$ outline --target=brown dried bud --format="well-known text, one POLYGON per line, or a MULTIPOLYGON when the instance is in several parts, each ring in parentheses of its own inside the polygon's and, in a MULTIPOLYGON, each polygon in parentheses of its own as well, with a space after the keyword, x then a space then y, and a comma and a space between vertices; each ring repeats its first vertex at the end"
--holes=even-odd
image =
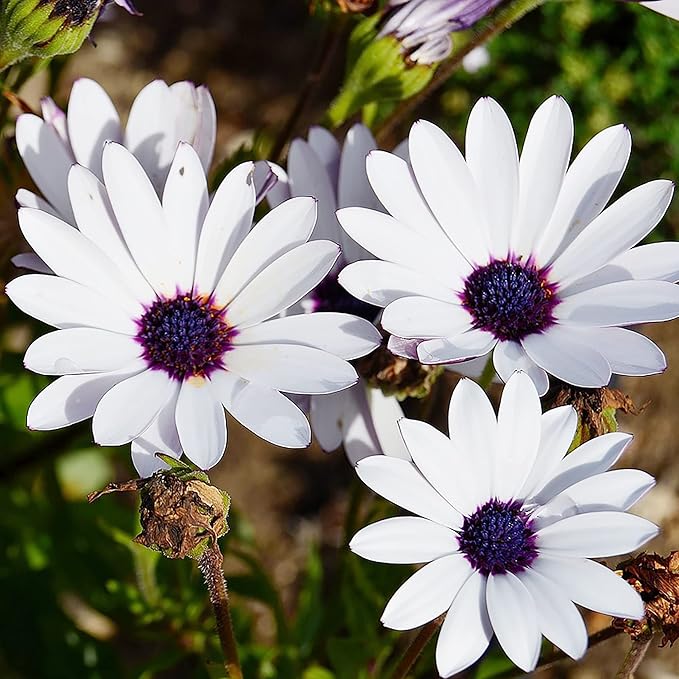
POLYGON ((621 411, 626 414, 638 415, 644 410, 646 404, 638 408, 630 398, 620 390, 607 387, 590 389, 577 387, 552 379, 550 389, 543 399, 543 405, 546 410, 569 404, 574 407, 578 415, 578 428, 571 448, 574 448, 591 439, 604 434, 617 431, 616 411, 621 411))
POLYGON ((401 401, 408 397, 417 398, 423 398, 429 395, 433 385, 444 370, 443 366, 429 365, 422 365, 418 361, 398 356, 390 352, 384 344, 370 354, 353 362, 356 369, 369 385, 380 389, 388 396, 394 395, 401 401))
POLYGON ((662 631, 663 635, 661 646, 672 645, 679 637, 679 551, 673 551, 666 557, 655 554, 642 554, 619 565, 618 569, 623 577, 638 591, 645 603, 646 617, 639 621, 615 619, 612 626, 627 632, 634 640, 650 632, 662 631))
POLYGON ((91 502, 106 493, 115 492, 140 491, 141 497, 140 519, 142 531, 134 540, 138 543, 160 552, 168 558, 199 558, 207 547, 216 544, 217 539, 229 531, 227 520, 230 503, 229 495, 210 484, 208 476, 204 472, 190 468, 172 459, 172 469, 158 471, 148 478, 132 480, 121 484, 110 484, 101 491, 92 494, 87 498, 91 502))

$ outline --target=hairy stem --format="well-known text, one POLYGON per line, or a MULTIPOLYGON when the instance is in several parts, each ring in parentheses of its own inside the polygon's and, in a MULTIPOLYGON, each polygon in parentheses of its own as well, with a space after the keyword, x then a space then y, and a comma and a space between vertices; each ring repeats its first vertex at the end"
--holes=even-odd
POLYGON ((652 643, 654 635, 652 631, 649 630, 633 641, 632 645, 614 679, 632 679, 636 671, 643 660, 652 643))
POLYGON ((378 144, 383 144, 403 121, 409 116, 412 111, 432 94, 444 85, 453 72, 462 64, 464 58, 474 49, 483 45, 492 38, 508 29, 529 12, 543 4, 547 0, 515 0, 497 12, 487 24, 473 35, 469 41, 462 45, 446 60, 441 63, 431 81, 419 92, 409 99, 401 103, 396 109, 382 124, 375 133, 378 144))
POLYGON ((406 649, 397 666, 391 675, 391 679, 405 679, 411 669, 430 640, 443 622, 444 616, 440 616, 423 626, 406 649))
POLYGON ((222 571, 223 557, 216 541, 206 549, 200 558, 198 564, 205 581, 213 608, 216 620, 216 624, 224 657, 224 663, 229 679, 243 679, 243 675, 239 660, 237 644, 235 639, 230 612, 226 582, 222 571))

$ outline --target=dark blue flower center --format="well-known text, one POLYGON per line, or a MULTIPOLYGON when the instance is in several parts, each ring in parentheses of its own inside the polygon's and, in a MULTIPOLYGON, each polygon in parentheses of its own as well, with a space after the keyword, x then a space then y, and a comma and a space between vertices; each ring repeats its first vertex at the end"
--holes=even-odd
POLYGON ((548 280, 546 269, 539 269, 529 261, 525 263, 513 258, 505 260, 496 260, 485 266, 475 269, 466 280, 465 287, 460 297, 463 305, 474 319, 474 327, 488 331, 500 340, 518 341, 530 334, 543 331, 555 322, 553 311, 559 302, 556 292, 557 286, 548 280))
POLYGON ((231 348, 231 340, 236 333, 235 329, 228 326, 225 319, 225 310, 214 307, 209 298, 198 298, 188 293, 171 299, 157 299, 137 322, 139 329, 136 338, 143 348, 143 357, 151 368, 164 370, 172 379, 184 380, 194 376, 205 376, 218 369, 223 368, 223 354, 231 348))
POLYGON ((536 541, 529 517, 522 510, 519 502, 502 502, 494 498, 481 507, 473 514, 465 519, 458 537, 460 549, 472 566, 484 575, 520 572, 529 566, 537 555, 536 541))
MULTIPOLYGON (((310 294, 313 312, 338 312, 356 315, 369 321, 374 322, 379 312, 379 308, 356 298, 348 292, 339 284, 337 274, 333 269, 310 294)), ((339 270, 340 266, 335 268, 339 270)))

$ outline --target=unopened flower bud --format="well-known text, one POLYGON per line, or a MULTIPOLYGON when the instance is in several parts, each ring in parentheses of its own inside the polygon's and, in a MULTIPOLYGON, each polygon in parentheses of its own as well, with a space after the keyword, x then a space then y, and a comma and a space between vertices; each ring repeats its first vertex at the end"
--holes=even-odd
POLYGON ((104 0, 6 0, 1 4, 0 27, 0 70, 27 57, 47 58, 62 54, 68 54, 77 51, 89 34, 102 8, 104 0))
POLYGON ((158 471, 149 478, 136 479, 120 484, 110 484, 101 491, 91 494, 88 498, 90 502, 107 493, 114 492, 139 491, 141 496, 140 520, 143 531, 134 539, 138 543, 160 552, 168 558, 199 558, 207 548, 215 545, 217 540, 229 531, 227 520, 230 503, 229 496, 211 484, 207 475, 167 456, 160 456, 173 467, 158 471))

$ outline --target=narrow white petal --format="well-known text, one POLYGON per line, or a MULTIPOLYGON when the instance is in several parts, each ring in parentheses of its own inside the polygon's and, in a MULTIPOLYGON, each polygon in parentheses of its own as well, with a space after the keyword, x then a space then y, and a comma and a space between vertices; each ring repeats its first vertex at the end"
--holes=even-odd
POLYGON ((213 390, 209 380, 202 378, 191 378, 182 384, 177 401, 175 420, 181 446, 187 457, 201 469, 208 469, 216 465, 222 457, 226 448, 227 432, 224 408, 213 390))
POLYGON ((454 599, 473 571, 467 560, 460 554, 452 554, 435 560, 425 565, 407 580, 390 599, 381 617, 381 622, 390 629, 407 630, 416 628, 432 620, 448 610, 454 599))
POLYGON ((643 601, 637 592, 622 578, 605 566, 587 559, 541 556, 532 563, 531 567, 554 583, 575 603, 591 610, 615 617, 641 619, 645 613, 643 601))
POLYGON ((260 345, 237 345, 223 357, 226 369, 245 379, 280 391, 303 394, 322 394, 335 392, 355 384, 358 378, 355 369, 347 361, 320 349, 294 344, 262 344, 260 345))
POLYGON ((35 340, 27 349, 24 359, 24 364, 29 370, 46 375, 57 375, 115 371, 133 363, 139 358, 142 352, 141 346, 131 337, 98 329, 84 328, 72 328, 48 333, 35 340))
POLYGON ((44 199, 32 192, 26 189, 20 188, 15 195, 15 200, 18 206, 23 207, 35 208, 59 218, 62 218, 58 212, 44 199))
POLYGON ((537 545, 542 553, 574 557, 605 557, 629 553, 639 548, 658 534, 659 528, 648 520, 631 514, 615 511, 601 511, 575 515, 565 518, 542 529, 537 532, 537 545))
POLYGON ((25 313, 54 327, 61 328, 84 326, 103 329, 130 335, 134 335, 137 331, 136 324, 122 308, 93 290, 73 281, 55 276, 42 274, 28 274, 15 279, 7 285, 6 294, 25 313))
POLYGON ((547 375, 544 370, 535 364, 528 356, 519 342, 509 341, 504 341, 497 344, 493 353, 493 362, 496 372, 504 382, 508 381, 515 371, 523 371, 531 378, 539 395, 542 396, 546 393, 549 387, 549 381, 547 375))
POLYGON ((498 415, 493 491, 494 496, 500 499, 508 500, 517 497, 532 469, 538 452, 541 430, 541 409, 539 397, 531 379, 526 373, 517 372, 508 381, 502 394, 498 415))
POLYGON ((498 257, 506 257, 509 251, 511 233, 516 212, 519 194, 519 162, 515 136, 510 122, 506 114, 496 101, 489 97, 484 97, 478 101, 472 110, 467 124, 465 150, 466 160, 478 190, 482 209, 489 231, 487 244, 492 254, 498 257))
POLYGON ((174 382, 162 371, 146 370, 139 374, 122 381, 108 391, 97 404, 92 423, 94 439, 99 445, 121 445, 129 442, 144 432, 151 424, 159 412, 178 390, 179 384, 174 382))
POLYGON ((339 283, 356 298, 383 308, 398 298, 410 296, 427 297, 437 300, 453 303, 459 302, 459 296, 453 289, 442 284, 427 275, 394 263, 376 260, 366 260, 350 264, 341 271, 338 278, 339 283))
POLYGON ((521 154, 519 169, 520 176, 519 200, 515 225, 512 235, 512 250, 520 254, 532 252, 538 239, 551 218, 566 172, 572 148, 573 134, 573 116, 567 103, 562 97, 552 96, 539 107, 531 120, 521 154))
POLYGON ((675 20, 679 20, 679 5, 676 0, 648 0, 645 2, 640 2, 641 5, 675 20))
POLYGON ((349 547, 353 552, 366 559, 385 563, 406 564, 425 563, 458 552, 458 546, 456 534, 448 528, 432 521, 418 517, 395 517, 376 522, 360 530, 349 543, 349 547))
POLYGON ((627 273, 620 279, 630 278, 638 280, 665 280, 673 283, 679 281, 679 242, 661 242, 644 245, 630 249, 609 262, 611 267, 622 269, 627 273))
MULTIPOLYGON (((446 526, 453 527, 461 526, 462 520, 458 513, 430 484, 410 461, 392 457, 379 455, 365 458, 358 463, 356 469, 360 479, 375 492, 388 500, 413 513, 446 526)), ((457 551, 457 540, 450 551, 457 551)))
POLYGON ((368 354, 381 345, 381 335, 371 322, 350 314, 330 312, 316 312, 318 313, 295 315, 271 320, 240 331, 234 340, 235 345, 266 344, 298 344, 318 348, 347 360, 351 360, 368 354))
POLYGON ((536 666, 541 647, 541 634, 538 626, 535 602, 527 589, 516 576, 508 572, 501 575, 489 575, 486 594, 489 617, 499 643, 511 661, 526 672, 532 671, 536 666))
POLYGON ((413 125, 409 138, 409 149, 412 166, 420 189, 434 215, 452 242, 472 264, 484 264, 488 262, 487 227, 481 211, 479 192, 468 166, 460 152, 450 138, 439 128, 431 123, 420 120, 413 125))
POLYGON ((331 269, 339 255, 339 248, 334 242, 315 240, 296 247, 275 260, 253 279, 236 297, 227 309, 227 316, 230 323, 240 328, 251 326, 268 319, 293 305, 318 284, 331 269))
POLYGON ((485 331, 474 328, 459 335, 448 338, 441 338, 427 340, 418 345, 417 350, 418 356, 421 362, 427 364, 452 363, 464 361, 488 354, 498 342, 494 336, 485 331))
POLYGON ((22 253, 11 257, 10 262, 17 268, 24 269, 31 272, 49 274, 51 275, 55 273, 50 268, 39 256, 32 252, 28 253, 22 253))
POLYGON ((27 428, 34 430, 53 430, 86 420, 92 416, 99 401, 106 392, 120 382, 144 370, 146 365, 140 361, 120 371, 93 375, 69 375, 61 377, 50 384, 38 394, 29 407, 27 417, 27 428))
POLYGON ((409 296, 394 300, 385 309, 381 319, 381 324, 388 332, 403 338, 438 338, 458 335, 470 329, 472 320, 469 313, 459 304, 445 302, 425 297, 409 296))
POLYGON ((171 252, 177 285, 182 292, 191 290, 194 280, 194 270, 199 236, 208 208, 209 203, 207 182, 201 162, 195 150, 188 144, 182 141, 179 145, 170 169, 162 196, 162 205, 167 227, 166 237, 171 245, 171 252))
POLYGON ((309 197, 297 197, 284 202, 272 210, 247 234, 229 262, 215 289, 215 296, 220 304, 227 304, 258 274, 282 255, 306 242, 309 238, 316 222, 317 208, 316 201, 309 197))
MULTIPOLYGON (((340 441, 343 445, 345 453, 350 464, 354 467, 360 460, 373 455, 377 455, 384 452, 377 435, 368 402, 366 385, 360 380, 355 386, 340 393, 341 401, 336 401, 335 408, 336 408, 337 424, 340 430, 340 441)), ((313 417, 313 401, 328 398, 324 396, 312 398, 312 419, 313 417)), ((397 430, 396 435, 400 437, 395 420, 392 428, 397 430)), ((332 424, 326 423, 326 431, 332 428, 332 424)), ((405 448, 401 437, 400 451, 405 448)), ((411 459, 407 451, 404 459, 411 459)))
POLYGON ((288 398, 274 389, 250 382, 227 372, 219 371, 211 376, 212 387, 215 394, 232 416, 247 428, 261 438, 278 446, 289 448, 302 448, 310 444, 311 433, 308 421, 300 409, 288 398))
POLYGON ((594 388, 607 385, 611 376, 611 368, 599 349, 587 343, 586 336, 579 328, 556 324, 542 333, 534 333, 524 338, 521 343, 528 356, 541 368, 565 382, 579 387, 594 388))
POLYGON ((527 569, 517 576, 529 592, 536 605, 536 612, 538 624, 541 632, 545 637, 572 658, 577 660, 584 656, 588 643, 588 637, 587 630, 581 615, 571 601, 563 592, 560 587, 533 569, 527 569))
POLYGON ((486 603, 486 578, 476 571, 468 579, 455 598, 441 628, 436 648, 436 663, 439 674, 443 677, 452 677, 470 666, 480 658, 487 648, 493 636, 493 629, 488 614, 486 603))
POLYGON ((393 396, 386 396, 381 389, 367 388, 366 393, 368 408, 381 450, 385 455, 409 460, 411 457, 405 445, 398 426, 399 420, 405 416, 398 400, 393 396))
POLYGON ((117 111, 110 98, 103 88, 96 81, 86 78, 79 78, 73 85, 69 99, 67 115, 68 137, 76 160, 80 165, 90 169, 100 180, 102 176, 102 152, 105 141, 122 142, 122 131, 117 111))
POLYGON ((200 234, 196 264, 195 287, 206 295, 212 293, 238 247, 252 227, 256 196, 253 176, 254 166, 250 161, 239 165, 229 172, 218 188, 213 197, 200 234))
POLYGON ((674 186, 669 180, 655 180, 631 190, 605 210, 587 226, 556 259, 550 274, 564 286, 571 281, 595 271, 611 260, 634 246, 648 234, 659 222, 666 212, 672 198, 674 186))
MULTIPOLYGON (((345 406, 347 399, 360 397, 360 391, 365 388, 360 382, 349 389, 336 393, 311 397, 310 418, 311 424, 314 435, 320 446, 325 452, 331 452, 342 446, 343 436, 343 425, 346 418, 345 412, 349 409, 345 406)), ((354 460, 353 464, 365 456, 361 456, 354 460)))
POLYGON ((319 126, 313 126, 309 129, 308 136, 308 143, 311 148, 316 154, 324 166, 330 180, 331 186, 337 186, 339 179, 339 170, 341 150, 338 142, 334 135, 327 129, 319 126))

